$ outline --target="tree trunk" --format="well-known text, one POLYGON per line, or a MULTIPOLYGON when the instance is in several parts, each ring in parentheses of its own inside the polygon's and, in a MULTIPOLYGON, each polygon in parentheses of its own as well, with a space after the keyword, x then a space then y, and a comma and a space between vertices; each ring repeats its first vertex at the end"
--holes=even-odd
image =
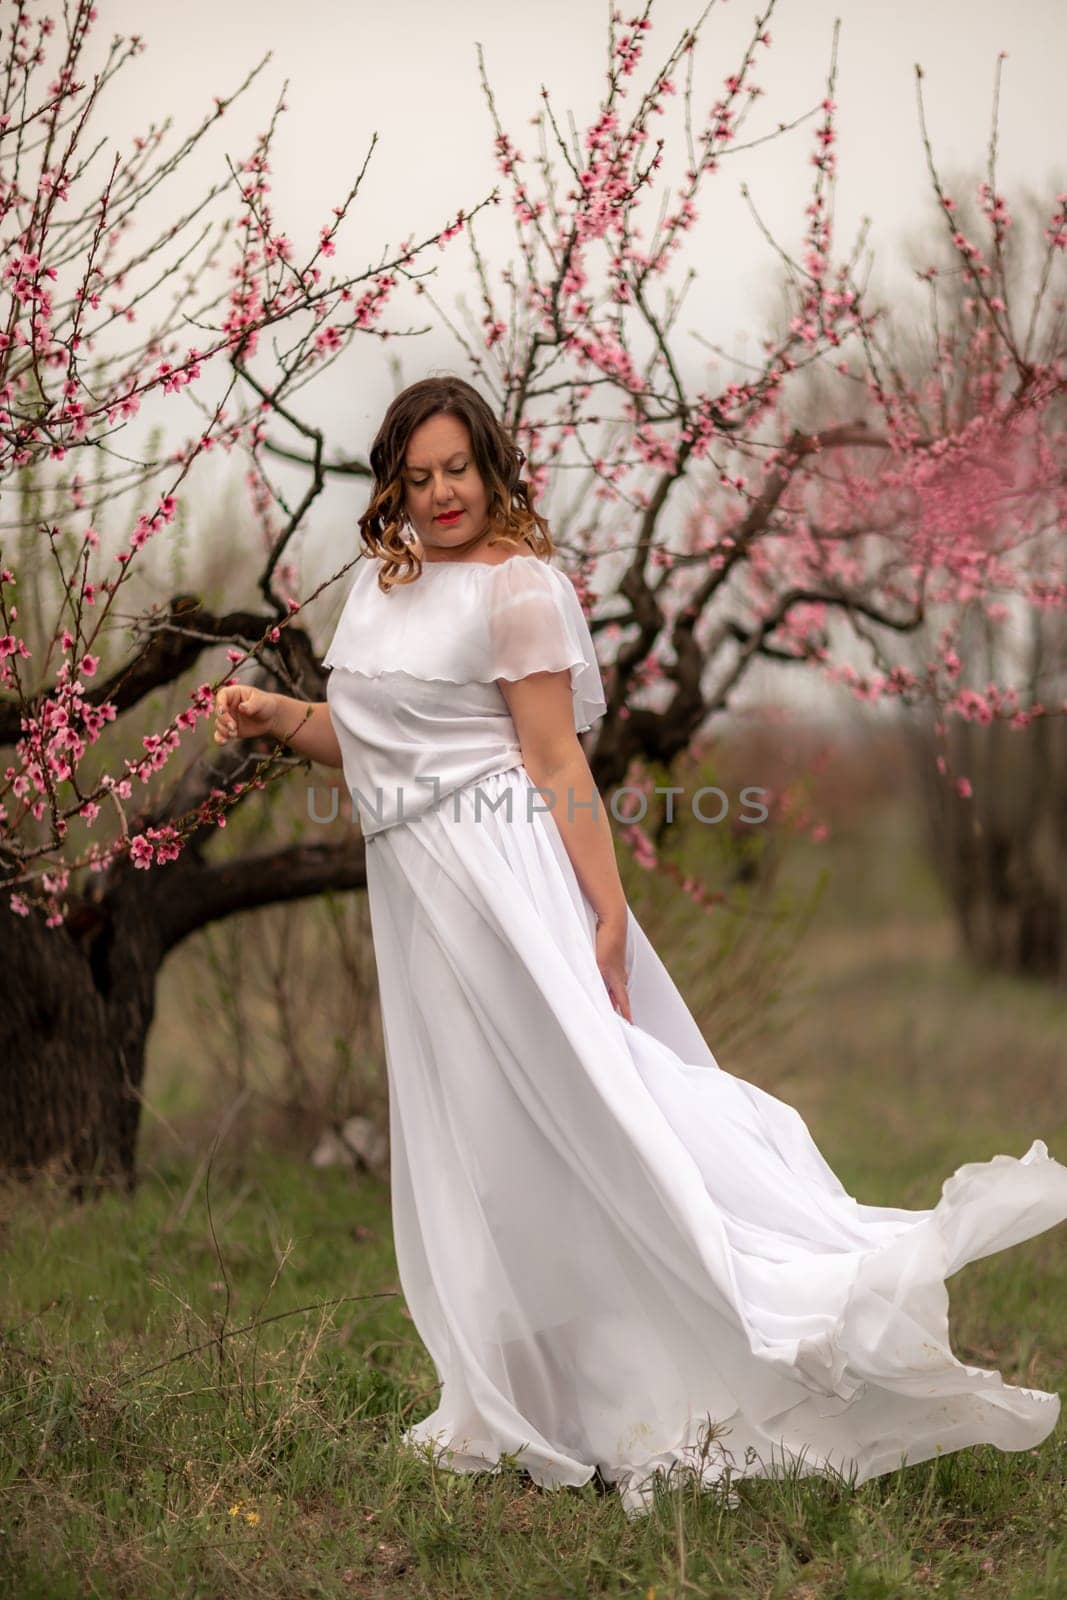
POLYGON ((22 918, 11 911, 7 895, 0 895, 0 958, 5 976, 5 1003, 0 1014, 0 1170, 25 1178, 41 1170, 69 1180, 78 1199, 91 1188, 116 1185, 129 1192, 135 1188, 137 1143, 147 1035, 154 1014, 157 975, 168 952, 197 929, 235 912, 317 894, 328 888, 351 889, 366 886, 363 839, 356 833, 333 843, 292 846, 267 854, 208 865, 192 846, 175 862, 143 872, 123 864, 108 884, 94 884, 95 896, 72 905, 65 925, 48 929, 36 913, 22 918))
POLYGON ((930 858, 953 904, 964 948, 975 963, 986 968, 1051 979, 1067 986, 1067 724, 1050 716, 1015 730, 1002 723, 950 723, 946 736, 952 775, 942 778, 936 769, 937 744, 928 726, 915 730, 914 748, 925 799, 926 840, 930 858), (967 775, 974 791, 968 799, 957 794, 955 776, 967 775))
POLYGON ((80 1198, 88 1181, 134 1187, 136 1144, 147 1032, 153 1016, 155 985, 162 954, 149 912, 153 896, 131 884, 127 893, 108 907, 88 938, 80 939, 65 927, 47 928, 38 917, 21 918, 0 905, 0 954, 8 988, 0 1026, 0 1167, 22 1177, 42 1168, 71 1179, 80 1198))

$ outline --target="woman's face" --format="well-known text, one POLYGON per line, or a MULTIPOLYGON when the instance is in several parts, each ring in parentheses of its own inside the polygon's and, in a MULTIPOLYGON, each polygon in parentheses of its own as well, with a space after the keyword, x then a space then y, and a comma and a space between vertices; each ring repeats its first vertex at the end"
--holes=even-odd
POLYGON ((481 534, 489 534, 488 495, 472 455, 469 430, 461 418, 439 412, 422 423, 410 435, 403 463, 404 508, 427 560, 448 560, 451 548, 468 546, 481 534))

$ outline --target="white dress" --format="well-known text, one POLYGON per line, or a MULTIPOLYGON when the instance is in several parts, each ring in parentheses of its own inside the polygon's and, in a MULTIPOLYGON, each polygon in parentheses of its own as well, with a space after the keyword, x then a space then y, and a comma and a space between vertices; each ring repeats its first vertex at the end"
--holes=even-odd
POLYGON ((627 957, 632 1024, 616 1012, 595 961, 594 919, 551 813, 532 785, 498 679, 569 667, 578 732, 604 713, 601 679, 588 626, 569 578, 531 555, 499 563, 426 563, 416 583, 381 594, 374 559, 362 558, 327 656, 329 709, 366 839, 367 882, 388 1065, 393 1223, 400 1287, 442 1384, 436 1408, 403 1436, 456 1472, 493 1470, 508 1453, 542 1486, 585 1484, 599 1467, 633 1517, 648 1507, 656 1469, 691 1471, 735 1500, 731 1481, 793 1470, 862 1481, 978 1442, 1017 1452, 1045 1440, 1060 1416, 1057 1394, 1006 1384, 999 1372, 961 1364, 949 1347, 947 1278, 967 1263, 1033 1236, 1067 1219, 1067 1171, 1036 1138, 1021 1159, 1005 1154, 958 1168, 931 1210, 861 1204, 843 1189, 795 1108, 719 1066, 662 962, 629 911, 627 957))

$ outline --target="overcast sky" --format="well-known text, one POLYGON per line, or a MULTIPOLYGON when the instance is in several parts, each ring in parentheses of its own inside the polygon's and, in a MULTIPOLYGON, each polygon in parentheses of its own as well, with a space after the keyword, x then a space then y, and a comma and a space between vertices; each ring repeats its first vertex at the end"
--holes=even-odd
MULTIPOLYGON (((428 233, 487 193, 497 181, 490 118, 479 86, 476 43, 481 43, 502 119, 529 154, 541 84, 549 89, 558 117, 589 123, 603 90, 608 6, 601 0, 541 0, 525 7, 494 0, 299 0, 100 0, 101 30, 142 31, 149 49, 122 77, 121 104, 112 98, 108 117, 116 134, 172 110, 183 128, 268 50, 273 57, 245 108, 226 120, 188 179, 190 195, 227 154, 243 154, 286 78, 290 86, 277 148, 273 195, 275 214, 298 243, 308 243, 350 185, 374 133, 380 139, 336 264, 358 268, 408 233, 428 233)), ((755 79, 766 92, 749 132, 766 132, 819 100, 830 53, 834 17, 842 17, 839 63, 839 227, 843 239, 870 213, 879 266, 888 280, 902 267, 902 242, 919 224, 929 197, 915 105, 914 63, 924 66, 931 134, 944 168, 985 161, 995 57, 1006 50, 1000 141, 1002 183, 1046 190, 1063 177, 1067 108, 1061 69, 1067 54, 1067 6, 1060 0, 782 0, 771 21, 773 46, 760 57, 755 79)), ((786 244, 796 242, 809 176, 810 129, 806 127, 727 163, 706 190, 689 255, 702 280, 690 295, 690 324, 737 350, 759 333, 775 262, 737 196, 745 179, 763 216, 786 244)), ((697 54, 695 110, 705 109, 740 55, 756 6, 734 0, 711 10, 697 54)), ((647 58, 656 63, 701 10, 689 0, 654 0, 647 58)), ((404 351, 415 378, 427 367, 454 359, 455 344, 440 334, 404 351)), ((371 434, 390 387, 386 379, 369 386, 349 419, 354 433, 371 434)), ((442 263, 441 289, 446 299, 469 280, 466 246, 458 240, 442 263)), ((677 143, 667 167, 677 174, 685 155, 677 143)))
MULTIPOLYGON (((603 91, 608 8, 601 0, 545 0, 522 6, 491 0, 211 0, 100 0, 100 33, 141 32, 149 47, 109 95, 108 131, 120 140, 170 112, 185 130, 268 50, 273 57, 242 110, 225 120, 183 179, 190 199, 222 168, 222 155, 244 155, 288 78, 287 109, 277 138, 272 196, 276 222, 305 248, 348 189, 375 132, 380 142, 333 266, 360 270, 408 233, 420 238, 478 200, 498 182, 489 115, 479 84, 476 43, 481 44, 501 117, 522 149, 533 153, 531 118, 545 84, 560 120, 589 124, 603 91)), ((984 163, 997 52, 1007 51, 1001 107, 1000 180, 1009 195, 1025 185, 1048 195, 1065 186, 1067 4, 1059 0, 781 0, 770 25, 774 46, 761 54, 754 80, 766 91, 747 136, 768 131, 813 106, 822 96, 836 14, 842 19, 836 97, 839 107, 838 236, 849 239, 861 217, 869 213, 881 282, 899 285, 906 271, 905 242, 931 213, 916 111, 914 65, 922 63, 932 141, 946 173, 984 163)), ((706 189, 686 260, 701 276, 689 299, 688 326, 744 355, 748 340, 758 340, 772 291, 775 259, 738 198, 739 183, 747 180, 763 217, 787 246, 797 242, 809 180, 810 124, 726 164, 706 189)), ((301 399, 307 414, 329 426, 334 448, 364 454, 393 388, 374 340, 301 399)), ((756 7, 733 0, 715 8, 705 22, 696 58, 694 112, 705 110, 740 57, 756 7)), ((657 64, 701 8, 685 0, 655 0, 646 62, 657 64)), ((463 370, 462 357, 446 332, 403 344, 406 381, 443 367, 463 370)), ((443 258, 438 290, 445 304, 470 283, 466 245, 458 240, 443 258)), ((307 551, 312 567, 337 543, 324 506, 307 551)), ((492 221, 502 263, 512 236, 500 211, 492 221)), ((677 174, 684 163, 684 147, 677 142, 666 166, 677 174)), ((407 301, 402 320, 421 317, 426 306, 407 301)))

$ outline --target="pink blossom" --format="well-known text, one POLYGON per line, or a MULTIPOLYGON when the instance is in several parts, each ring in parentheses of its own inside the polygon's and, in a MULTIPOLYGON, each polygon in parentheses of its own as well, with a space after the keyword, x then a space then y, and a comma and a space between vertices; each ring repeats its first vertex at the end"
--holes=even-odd
POLYGON ((147 869, 152 865, 154 855, 151 843, 145 835, 139 835, 131 840, 129 853, 132 863, 136 868, 147 869))

